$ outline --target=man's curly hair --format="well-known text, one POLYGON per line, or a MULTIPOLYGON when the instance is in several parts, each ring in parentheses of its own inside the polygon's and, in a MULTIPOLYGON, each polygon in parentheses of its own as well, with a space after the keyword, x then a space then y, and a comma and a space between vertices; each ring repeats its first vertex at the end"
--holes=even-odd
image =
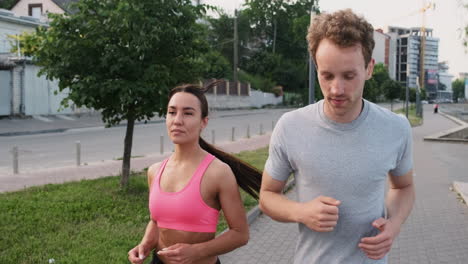
POLYGON ((322 13, 314 18, 312 23, 308 30, 307 38, 309 51, 315 62, 316 60, 316 52, 321 41, 326 38, 330 40, 337 45, 344 48, 359 44, 361 45, 366 68, 372 57, 372 53, 375 43, 373 36, 374 29, 372 25, 365 20, 363 16, 358 16, 349 9, 345 9, 330 14, 326 13, 322 13))

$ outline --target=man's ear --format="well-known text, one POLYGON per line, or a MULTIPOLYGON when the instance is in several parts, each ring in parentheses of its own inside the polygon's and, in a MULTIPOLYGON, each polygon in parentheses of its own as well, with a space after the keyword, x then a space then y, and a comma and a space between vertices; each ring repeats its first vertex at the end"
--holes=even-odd
POLYGON ((367 72, 366 80, 368 80, 372 77, 373 71, 375 64, 375 60, 372 58, 369 62, 367 66, 366 72, 367 72))

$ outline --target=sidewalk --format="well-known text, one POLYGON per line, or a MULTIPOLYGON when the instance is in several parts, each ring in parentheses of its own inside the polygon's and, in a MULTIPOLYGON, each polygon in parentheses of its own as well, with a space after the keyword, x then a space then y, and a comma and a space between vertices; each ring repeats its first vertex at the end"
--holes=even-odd
MULTIPOLYGON (((399 236, 393 245, 389 258, 389 264, 451 263, 468 264, 468 207, 457 200, 457 194, 450 190, 453 181, 468 182, 468 172, 466 164, 468 156, 468 145, 423 141, 423 137, 444 130, 456 127, 456 124, 440 115, 432 114, 430 107, 426 106, 424 124, 413 129, 414 149, 416 200, 412 213, 403 227, 399 236)), ((297 224, 276 222, 262 214, 250 227, 250 242, 245 246, 220 257, 222 264, 247 263, 292 263, 296 239, 298 233, 297 224)), ((294 189, 287 196, 295 197, 294 189)))
MULTIPOLYGON (((90 163, 81 167, 72 166, 41 170, 37 170, 31 173, 8 174, 0 177, 0 192, 13 191, 20 190, 28 187, 53 183, 62 183, 72 181, 78 181, 84 179, 94 179, 106 176, 118 175, 121 171, 122 161, 114 160, 90 163)), ((229 153, 237 153, 243 151, 259 149, 268 145, 270 137, 270 133, 265 135, 255 136, 249 139, 243 139, 218 145, 216 146, 229 153)), ((131 171, 140 171, 148 167, 152 164, 160 161, 169 156, 171 152, 167 152, 162 155, 158 154, 137 158, 132 158, 131 163, 131 171)))
MULTIPOLYGON (((105 125, 102 120, 101 116, 99 112, 92 112, 94 113, 72 114, 41 116, 31 116, 22 118, 14 117, 15 118, 4 117, 0 119, 0 136, 13 136, 47 133, 52 133, 63 132, 71 129, 95 127, 104 127, 105 125)), ((163 122, 164 119, 155 116, 147 123, 152 123, 163 122)), ((122 126, 127 123, 124 121, 118 126, 122 126)), ((145 122, 137 122, 135 124, 142 124, 145 122)))

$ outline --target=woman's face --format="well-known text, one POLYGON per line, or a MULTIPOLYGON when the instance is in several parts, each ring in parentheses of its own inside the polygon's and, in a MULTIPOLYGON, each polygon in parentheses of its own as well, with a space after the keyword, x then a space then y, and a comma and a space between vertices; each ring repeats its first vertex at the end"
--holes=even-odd
POLYGON ((167 111, 166 122, 167 131, 170 138, 174 144, 184 144, 196 141, 197 143, 202 130, 206 127, 208 121, 208 117, 202 118, 201 108, 199 99, 195 96, 189 93, 183 92, 178 92, 172 96, 169 102, 167 111))

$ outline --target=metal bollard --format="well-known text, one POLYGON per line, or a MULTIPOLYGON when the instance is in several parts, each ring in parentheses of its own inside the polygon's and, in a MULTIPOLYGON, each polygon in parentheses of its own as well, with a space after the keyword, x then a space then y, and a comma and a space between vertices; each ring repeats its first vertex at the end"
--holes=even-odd
POLYGON ((263 135, 263 124, 260 124, 259 134, 262 135, 263 135))
POLYGON ((160 136, 160 154, 163 154, 164 152, 164 136, 160 136))
POLYGON ((272 120, 272 132, 274 129, 274 124, 275 126, 274 120, 272 120))
POLYGON ((13 158, 13 172, 14 174, 18 174, 19 173, 18 156, 18 147, 16 146, 14 146, 12 150, 13 158))
POLYGON ((81 162, 81 145, 80 141, 76 141, 76 166, 80 166, 81 162))
POLYGON ((247 128, 247 132, 246 137, 249 138, 250 138, 250 125, 248 125, 247 128))
POLYGON ((232 132, 231 141, 235 141, 235 127, 232 127, 232 132))
POLYGON ((215 130, 212 130, 212 145, 215 145, 215 130))

